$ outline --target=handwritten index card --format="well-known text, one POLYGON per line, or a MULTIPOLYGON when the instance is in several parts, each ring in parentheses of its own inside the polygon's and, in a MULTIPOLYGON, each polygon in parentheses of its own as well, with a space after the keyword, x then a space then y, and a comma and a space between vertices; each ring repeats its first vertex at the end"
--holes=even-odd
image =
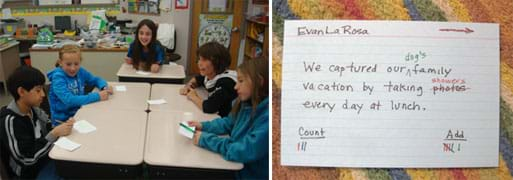
POLYGON ((499 99, 499 24, 430 22, 290 20, 285 22, 282 76, 281 153, 281 165, 300 166, 353 167, 498 167, 499 99))

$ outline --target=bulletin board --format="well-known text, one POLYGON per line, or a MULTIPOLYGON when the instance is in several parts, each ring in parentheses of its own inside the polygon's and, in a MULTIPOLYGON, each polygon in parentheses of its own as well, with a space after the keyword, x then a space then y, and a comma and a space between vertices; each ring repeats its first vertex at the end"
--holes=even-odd
POLYGON ((160 11, 160 7, 159 9, 160 4, 160 0, 124 0, 122 1, 127 1, 127 9, 128 13, 139 14, 159 15, 160 11))
POLYGON ((100 10, 106 10, 107 15, 112 16, 116 15, 120 13, 118 4, 108 5, 109 6, 101 5, 91 5, 83 6, 79 5, 63 6, 40 6, 36 8, 34 7, 21 7, 11 8, 12 16, 53 16, 76 15, 89 15, 91 11, 100 10))

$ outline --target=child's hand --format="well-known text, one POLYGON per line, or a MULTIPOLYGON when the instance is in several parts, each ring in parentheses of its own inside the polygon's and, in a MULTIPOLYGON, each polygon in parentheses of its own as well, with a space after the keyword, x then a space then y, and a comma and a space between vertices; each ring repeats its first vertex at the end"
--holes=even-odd
POLYGON ((75 121, 73 118, 71 118, 66 122, 61 124, 55 127, 50 133, 56 137, 66 136, 70 134, 72 130, 73 125, 75 121))
POLYGON ((188 83, 187 83, 185 87, 189 88, 190 89, 195 89, 196 87, 196 86, 194 82, 190 82, 188 83))
POLYGON ((151 67, 151 69, 150 69, 152 73, 157 73, 159 71, 160 67, 160 65, 158 64, 152 64, 151 67))
POLYGON ((112 85, 108 85, 106 90, 107 90, 110 95, 114 94, 113 93, 113 89, 112 85))
POLYGON ((196 131, 193 137, 193 142, 195 145, 199 145, 199 140, 201 136, 202 131, 201 133, 201 131, 196 131))
POLYGON ((187 124, 188 122, 188 126, 193 127, 197 128, 195 129, 197 130, 201 130, 202 128, 202 124, 200 122, 196 121, 188 121, 187 124))
POLYGON ((184 86, 184 87, 180 89, 180 94, 183 95, 187 95, 190 90, 190 88, 186 86, 184 86))
POLYGON ((187 94, 190 90, 195 88, 195 86, 193 82, 188 82, 190 83, 187 83, 184 87, 180 89, 180 94, 183 95, 187 95, 187 94))
POLYGON ((187 94, 188 99, 192 99, 191 100, 195 98, 199 97, 196 92, 195 89, 189 89, 189 92, 187 94))
POLYGON ((72 125, 77 121, 72 117, 71 117, 68 119, 69 120, 64 123, 71 123, 72 125))
POLYGON ((99 92, 100 97, 102 101, 107 100, 108 100, 109 93, 108 90, 103 90, 99 92))
POLYGON ((130 64, 132 64, 132 58, 128 57, 126 57, 124 58, 125 62, 125 63, 130 64))

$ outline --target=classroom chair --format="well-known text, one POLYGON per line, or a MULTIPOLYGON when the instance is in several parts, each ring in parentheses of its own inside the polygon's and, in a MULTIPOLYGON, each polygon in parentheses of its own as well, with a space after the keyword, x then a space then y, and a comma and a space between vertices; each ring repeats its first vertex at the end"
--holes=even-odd
MULTIPOLYGON (((43 98, 43 102, 41 103, 40 108, 45 111, 45 114, 46 112, 51 120, 50 104, 49 103, 49 94, 50 84, 45 84, 43 88, 46 96, 43 98)), ((92 92, 94 88, 94 86, 85 86, 85 92, 88 93, 92 92)))
POLYGON ((158 26, 157 35, 157 39, 163 48, 165 53, 164 64, 168 64, 169 62, 173 62, 177 61, 182 58, 181 57, 180 55, 175 53, 176 45, 176 38, 177 36, 174 24, 159 23, 158 26))
POLYGON ((49 91, 49 88, 50 84, 45 84, 43 87, 43 89, 45 93, 45 98, 43 98, 43 101, 40 106, 41 109, 45 111, 44 112, 48 114, 49 118, 52 118, 50 117, 51 115, 50 110, 49 99, 48 101, 49 97, 48 95, 49 91))

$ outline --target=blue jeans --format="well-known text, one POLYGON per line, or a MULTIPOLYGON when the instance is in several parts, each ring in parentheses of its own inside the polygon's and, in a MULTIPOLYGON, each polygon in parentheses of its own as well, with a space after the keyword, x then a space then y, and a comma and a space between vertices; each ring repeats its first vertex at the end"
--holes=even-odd
POLYGON ((40 171, 36 179, 39 180, 57 180, 61 179, 57 174, 55 164, 53 160, 50 160, 40 171))

